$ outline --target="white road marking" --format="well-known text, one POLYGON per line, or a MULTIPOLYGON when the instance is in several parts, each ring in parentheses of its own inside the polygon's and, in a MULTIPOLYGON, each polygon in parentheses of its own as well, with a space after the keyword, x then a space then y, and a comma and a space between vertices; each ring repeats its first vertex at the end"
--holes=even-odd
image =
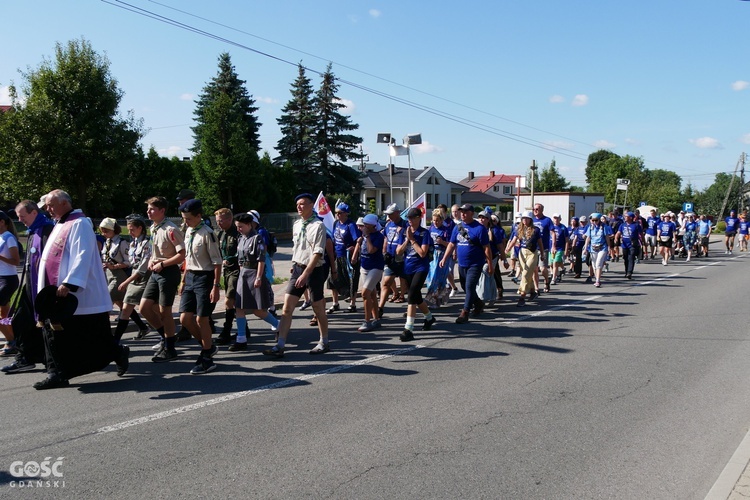
POLYGON ((389 353, 370 357, 354 362, 336 366, 322 371, 285 380, 250 390, 231 393, 223 396, 153 414, 97 429, 93 434, 104 434, 155 421, 210 406, 235 400, 244 397, 295 384, 301 381, 305 381, 349 369, 355 367, 380 361, 425 347, 421 345, 416 345, 404 349, 400 349, 389 353))

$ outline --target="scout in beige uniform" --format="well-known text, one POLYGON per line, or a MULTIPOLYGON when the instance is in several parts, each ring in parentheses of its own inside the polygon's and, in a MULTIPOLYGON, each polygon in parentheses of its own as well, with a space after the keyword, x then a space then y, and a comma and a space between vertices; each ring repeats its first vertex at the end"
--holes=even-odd
POLYGON ((151 228, 152 242, 152 254, 147 268, 152 273, 144 290, 139 309, 150 324, 155 327, 162 338, 162 343, 152 361, 157 362, 171 361, 177 357, 175 347, 175 325, 172 315, 172 308, 180 279, 180 265, 185 258, 184 235, 175 224, 165 219, 168 202, 164 197, 153 197, 146 201, 148 218, 154 223, 151 228))
POLYGON ((185 238, 186 242, 186 264, 181 287, 180 322, 201 345, 201 351, 191 374, 202 374, 212 372, 216 367, 212 359, 217 349, 212 344, 212 334, 210 324, 210 316, 219 297, 222 263, 222 257, 219 245, 212 229, 203 224, 203 210, 201 200, 191 199, 180 206, 179 210, 187 227, 185 238))
POLYGON ((312 307, 318 320, 320 339, 318 343, 309 353, 318 354, 329 352, 328 335, 328 322, 326 314, 323 287, 326 278, 323 267, 323 258, 326 242, 326 234, 325 227, 314 212, 314 197, 308 193, 297 195, 295 200, 297 212, 300 217, 293 225, 293 250, 291 275, 284 298, 283 313, 280 320, 277 345, 263 352, 266 356, 283 357, 286 339, 291 326, 292 314, 303 293, 309 288, 312 300, 312 307))

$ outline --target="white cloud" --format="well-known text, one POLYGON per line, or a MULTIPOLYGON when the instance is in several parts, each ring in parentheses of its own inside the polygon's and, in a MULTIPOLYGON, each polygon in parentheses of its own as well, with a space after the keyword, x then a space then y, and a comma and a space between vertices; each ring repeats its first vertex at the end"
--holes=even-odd
POLYGON ((180 157, 185 156, 189 156, 189 153, 183 148, 179 146, 170 146, 170 147, 156 150, 160 155, 164 157, 171 158, 174 156, 180 157))
POLYGON ((741 139, 740 139, 742 143, 746 144, 750 144, 750 133, 743 135, 741 139))
POLYGON ((578 107, 587 105, 589 100, 588 96, 584 94, 580 94, 576 95, 571 103, 571 106, 575 106, 578 107))
POLYGON ((11 103, 10 95, 8 86, 0 86, 0 104, 5 105, 10 105, 11 103))
POLYGON ((359 17, 355 15, 351 14, 347 16, 347 17, 352 24, 357 24, 359 21, 359 17))
POLYGON ((188 101, 192 101, 194 99, 194 95, 189 93, 184 93, 180 95, 180 100, 188 101))
POLYGON ((599 149, 611 150, 612 149, 616 147, 616 144, 606 140, 602 139, 594 142, 594 146, 599 149))
POLYGON ((353 102, 353 101, 346 99, 337 99, 337 101, 345 106, 344 108, 340 108, 342 112, 348 114, 353 114, 355 110, 355 106, 353 102))
POLYGON ((270 97, 258 97, 257 96, 256 101, 266 104, 274 104, 278 103, 278 100, 274 98, 270 97))
POLYGON ((641 142, 639 140, 631 138, 626 138, 624 142, 630 146, 640 146, 641 144, 641 142))
POLYGON ((750 86, 750 82, 741 80, 740 80, 733 82, 731 86, 733 90, 737 91, 741 91, 746 89, 750 86))
POLYGON ((427 141, 423 141, 422 144, 410 146, 412 152, 420 154, 435 153, 439 153, 443 151, 443 149, 427 141))
POLYGON ((371 9, 367 12, 369 13, 370 17, 374 18, 378 18, 381 16, 382 12, 376 9, 371 9))
POLYGON ((565 98, 563 96, 559 95, 553 95, 549 98, 549 102, 554 104, 561 103, 565 102, 565 98))
POLYGON ((690 139, 690 142, 697 147, 701 149, 724 149, 723 145, 715 138, 707 137, 703 137, 696 139, 690 139))

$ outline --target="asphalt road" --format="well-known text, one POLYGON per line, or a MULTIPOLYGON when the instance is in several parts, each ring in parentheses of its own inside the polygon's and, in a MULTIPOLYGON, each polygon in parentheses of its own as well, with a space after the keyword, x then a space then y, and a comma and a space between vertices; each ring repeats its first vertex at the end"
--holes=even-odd
POLYGON ((399 342, 403 307, 388 306, 383 330, 366 334, 355 333, 362 314, 337 313, 331 317, 332 353, 309 356, 318 331, 306 325, 312 313, 297 311, 286 359, 268 361, 258 351, 274 341, 265 324, 252 319, 252 352, 216 354, 217 371, 205 376, 188 375, 198 346, 183 346, 181 360, 159 365, 149 362, 153 338, 129 342, 133 355, 130 374, 120 380, 113 369, 74 379, 70 389, 36 392, 30 386, 43 375, 39 372, 0 376, 0 497, 27 498, 458 498, 546 498, 703 499, 748 430, 750 410, 750 350, 746 316, 747 255, 715 255, 710 258, 663 267, 657 261, 639 264, 633 282, 622 279, 622 264, 613 264, 601 290, 569 279, 528 308, 518 309, 510 299, 465 326, 453 324, 459 302, 438 311, 436 327, 407 345, 399 342), (12 462, 40 461, 64 457, 58 471, 64 484, 22 489, 10 472, 12 462))

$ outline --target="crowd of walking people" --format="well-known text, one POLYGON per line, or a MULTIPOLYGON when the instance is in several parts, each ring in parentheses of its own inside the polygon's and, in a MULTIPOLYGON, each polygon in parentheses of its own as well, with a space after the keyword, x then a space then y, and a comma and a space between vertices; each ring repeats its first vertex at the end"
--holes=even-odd
MULTIPOLYGON (((195 340, 200 348, 190 373, 197 375, 213 372, 219 344, 231 351, 248 350, 248 312, 267 323, 275 335, 275 344, 261 353, 270 358, 283 358, 295 310, 312 309, 320 338, 308 354, 319 355, 330 351, 328 315, 358 312, 357 299, 362 299, 362 324, 351 331, 368 332, 381 329, 387 303, 406 303, 400 341, 413 341, 419 316, 423 332, 431 329, 436 321, 435 312, 456 296, 455 266, 464 297, 455 322, 461 325, 486 314, 486 308, 501 304, 514 287, 517 307, 523 307, 565 280, 583 280, 600 288, 612 264, 623 260, 625 279, 632 280, 638 263, 659 257, 664 267, 677 258, 708 257, 712 223, 705 216, 686 213, 598 212, 571 218, 567 227, 558 213, 546 217, 542 203, 518 214, 507 231, 490 207, 476 209, 470 204, 435 207, 428 227, 423 226, 423 210, 414 207, 404 212, 394 203, 385 208, 386 223, 371 213, 353 221, 347 203, 337 203, 332 231, 314 211, 315 197, 305 192, 294 199, 298 217, 293 226, 291 264, 280 317, 275 310, 273 289, 275 238, 261 225, 260 214, 254 210, 235 214, 226 207, 215 211, 216 230, 193 191, 183 189, 178 196, 181 227, 167 219, 168 199, 158 196, 146 200, 145 216, 136 213, 125 218, 130 242, 121 237, 123 229, 113 217, 102 219, 97 236, 89 218, 73 207, 69 194, 55 189, 37 203, 26 199, 16 206, 16 215, 28 229, 28 244, 24 253, 9 215, 0 211, 0 330, 7 341, 0 354, 15 359, 0 370, 7 374, 30 371, 43 364, 47 377, 33 386, 38 390, 67 387, 71 378, 102 369, 114 361, 118 377, 128 373, 130 348, 121 341, 131 319, 138 328, 134 339, 142 339, 155 330, 159 336, 152 362, 165 363, 181 358, 175 344, 181 339, 172 312, 179 295, 179 324, 184 335, 195 340), (224 293, 224 324, 216 339, 212 316, 222 289, 224 293), (120 310, 113 331, 108 317, 114 304, 120 310), (21 281, 15 268, 24 262, 21 281), (327 308, 326 289, 330 289, 331 305, 327 308)), ((732 254, 739 236, 739 251, 746 251, 750 228, 746 214, 726 217, 725 254, 732 254)))

